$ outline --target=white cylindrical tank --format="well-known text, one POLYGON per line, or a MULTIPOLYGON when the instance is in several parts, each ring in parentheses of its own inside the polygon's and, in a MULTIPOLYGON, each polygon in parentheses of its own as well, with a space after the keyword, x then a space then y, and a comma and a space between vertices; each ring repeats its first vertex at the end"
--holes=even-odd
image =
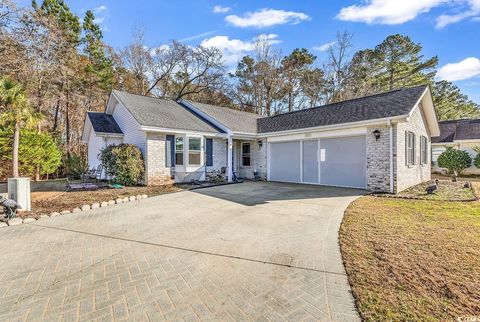
POLYGON ((16 201, 21 207, 20 211, 31 211, 30 188, 30 178, 26 177, 20 177, 16 178, 8 178, 8 198, 16 201))

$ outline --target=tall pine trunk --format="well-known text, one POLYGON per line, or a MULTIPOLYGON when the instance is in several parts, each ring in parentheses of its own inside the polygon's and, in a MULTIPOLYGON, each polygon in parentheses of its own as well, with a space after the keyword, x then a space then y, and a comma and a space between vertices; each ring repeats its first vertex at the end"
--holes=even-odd
POLYGON ((12 165, 13 173, 12 173, 14 178, 19 177, 19 160, 18 162, 19 154, 19 148, 20 130, 20 126, 18 122, 15 123, 14 132, 13 150, 12 161, 12 165))

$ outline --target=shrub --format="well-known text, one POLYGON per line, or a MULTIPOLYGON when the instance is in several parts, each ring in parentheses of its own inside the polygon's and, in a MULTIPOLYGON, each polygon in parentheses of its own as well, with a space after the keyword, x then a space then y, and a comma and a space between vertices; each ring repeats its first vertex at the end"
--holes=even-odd
POLYGON ((480 147, 478 146, 476 147, 474 147, 473 150, 477 153, 473 160, 473 163, 475 167, 480 168, 480 147))
POLYGON ((102 150, 98 156, 106 170, 107 174, 114 177, 116 182, 129 186, 137 184, 139 180, 143 177, 144 171, 144 163, 141 151, 137 146, 129 144, 122 144, 118 145, 111 145, 102 150))
POLYGON ((67 174, 70 178, 75 179, 81 179, 82 174, 84 174, 88 169, 88 165, 84 157, 83 157, 79 155, 72 155, 66 158, 66 168, 67 174))
POLYGON ((451 148, 453 147, 449 147, 438 157, 437 161, 439 166, 448 170, 450 174, 453 174, 455 170, 459 175, 467 168, 471 166, 472 160, 468 152, 461 150, 451 148))

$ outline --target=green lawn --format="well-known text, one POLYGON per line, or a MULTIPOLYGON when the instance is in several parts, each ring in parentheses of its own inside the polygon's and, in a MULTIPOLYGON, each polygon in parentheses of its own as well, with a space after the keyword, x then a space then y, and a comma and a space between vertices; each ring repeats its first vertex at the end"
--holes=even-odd
POLYGON ((366 321, 451 321, 461 317, 480 317, 480 202, 457 202, 410 200, 366 196, 359 199, 350 205, 346 212, 340 233, 341 248, 348 276, 361 314, 366 321))

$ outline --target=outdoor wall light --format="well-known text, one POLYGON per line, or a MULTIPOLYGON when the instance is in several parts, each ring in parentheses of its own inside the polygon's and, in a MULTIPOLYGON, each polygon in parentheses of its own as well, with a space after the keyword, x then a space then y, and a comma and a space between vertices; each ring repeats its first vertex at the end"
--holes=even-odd
POLYGON ((377 142, 380 137, 380 132, 377 128, 377 130, 374 130, 373 133, 374 136, 375 138, 377 142))
POLYGON ((262 148, 263 144, 263 141, 262 140, 258 140, 257 145, 258 143, 259 148, 262 148))

